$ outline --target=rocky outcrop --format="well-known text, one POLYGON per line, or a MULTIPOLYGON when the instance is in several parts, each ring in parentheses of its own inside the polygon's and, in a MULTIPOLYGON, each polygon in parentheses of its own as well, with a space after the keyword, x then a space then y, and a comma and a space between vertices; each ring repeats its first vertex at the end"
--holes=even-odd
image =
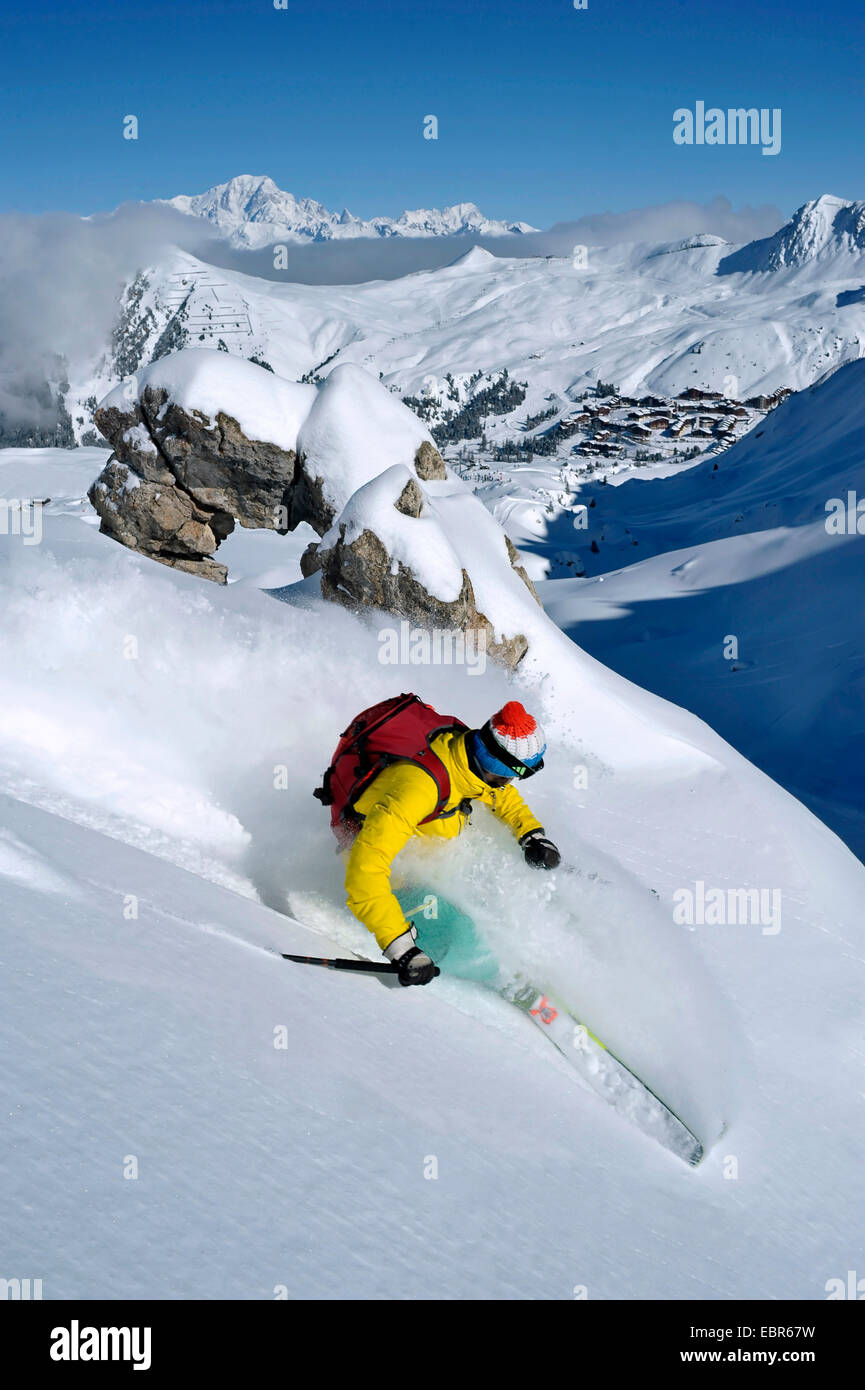
POLYGON ((494 626, 500 589, 522 585, 540 603, 512 542, 501 533, 482 505, 449 476, 444 459, 413 414, 358 367, 339 368, 318 388, 284 381, 245 363, 226 362, 225 355, 192 348, 159 361, 108 395, 93 417, 115 450, 88 494, 100 518, 103 533, 152 559, 217 582, 226 582, 228 569, 213 556, 235 525, 286 532, 307 521, 321 538, 307 549, 300 564, 305 577, 319 572, 322 596, 348 607, 382 609, 424 628, 477 633, 490 657, 513 668, 527 651, 527 637, 494 626), (476 528, 487 532, 485 547, 463 554, 449 535, 448 508, 476 507, 477 521, 456 528, 464 551, 476 528), (478 606, 476 582, 489 612, 478 606))
POLYGON ((101 530, 119 542, 156 560, 221 583, 226 581, 227 569, 210 558, 220 541, 233 530, 234 520, 226 513, 207 511, 197 506, 189 495, 168 481, 145 480, 125 462, 113 455, 90 490, 89 496, 101 519, 101 530))
POLYGON ((538 605, 544 607, 525 569, 520 563, 519 553, 508 535, 504 537, 511 567, 523 582, 538 605))
POLYGON ((164 388, 144 387, 139 398, 118 401, 116 392, 95 413, 94 420, 115 451, 88 495, 100 518, 103 533, 155 559, 224 583, 228 570, 213 560, 212 553, 238 522, 242 527, 288 531, 305 519, 322 535, 333 521, 334 509, 323 496, 321 480, 307 476, 295 452, 266 441, 249 440, 235 418, 219 410, 213 418, 179 405, 164 388))
POLYGON ((489 619, 478 610, 471 580, 466 570, 462 569, 462 586, 456 600, 448 602, 431 595, 418 581, 412 571, 399 562, 394 562, 384 545, 372 531, 365 530, 351 542, 346 541, 343 527, 333 545, 323 551, 313 546, 306 551, 301 562, 304 575, 320 571, 322 596, 351 609, 376 608, 405 618, 423 628, 479 633, 488 656, 509 668, 515 667, 528 649, 527 639, 522 633, 499 640, 489 619))
MULTIPOLYGON (((341 517, 324 539, 309 546, 300 561, 304 576, 319 573, 323 597, 352 609, 377 608, 404 618, 424 628, 477 633, 485 651, 494 660, 512 669, 523 657, 529 646, 524 634, 497 635, 491 620, 478 607, 470 574, 463 566, 457 597, 443 600, 423 585, 415 572, 391 553, 382 539, 369 526, 359 530, 353 516, 344 521, 341 517)), ((424 493, 417 480, 407 480, 393 502, 394 511, 414 522, 426 514, 424 493)), ((513 543, 505 536, 509 563, 539 605, 540 601, 521 564, 513 543)), ((410 540, 406 547, 411 553, 415 549, 410 540)))
MULTIPOLYGON (((293 484, 297 456, 272 444, 247 439, 236 420, 220 411, 211 421, 195 411, 186 410, 170 399, 167 391, 146 386, 141 398, 141 408, 149 433, 179 487, 201 507, 231 514, 243 527, 275 529, 293 484)), ((96 423, 102 428, 99 411, 96 423)))
POLYGON ((189 349, 159 360, 112 392, 93 413, 97 426, 115 451, 89 496, 100 517, 103 532, 148 555, 222 581, 226 569, 213 561, 212 550, 237 522, 241 527, 292 531, 303 521, 323 536, 354 490, 398 457, 416 457, 418 478, 447 479, 445 461, 424 435, 424 426, 362 369, 349 365, 336 369, 319 388, 286 381, 250 363, 204 349, 189 349), (145 515, 158 496, 149 489, 131 501, 135 480, 175 492, 171 501, 162 493, 152 521, 145 515), (194 554, 192 534, 212 549, 194 554), (126 467, 126 486, 120 485, 114 466, 126 467), (318 461, 322 456, 335 465, 327 476, 318 461), (193 533, 189 519, 203 522, 203 528, 193 533), (262 437, 252 438, 247 420, 262 437))
POLYGON ((446 480, 447 476, 446 464, 442 456, 432 443, 424 440, 419 447, 415 455, 415 469, 419 478, 424 481, 439 480, 446 480))

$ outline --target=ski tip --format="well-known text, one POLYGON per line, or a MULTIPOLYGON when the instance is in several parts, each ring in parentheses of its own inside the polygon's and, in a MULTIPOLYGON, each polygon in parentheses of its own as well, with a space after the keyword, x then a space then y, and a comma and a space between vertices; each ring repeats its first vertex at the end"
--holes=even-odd
MULTIPOLYGON (((707 1155, 709 1151, 700 1141, 696 1140, 691 1154, 687 1156, 687 1161, 691 1166, 696 1167, 700 1165, 707 1155)), ((710 1149, 720 1141, 728 1131, 728 1122, 724 1121, 716 1137, 712 1142, 710 1149)))

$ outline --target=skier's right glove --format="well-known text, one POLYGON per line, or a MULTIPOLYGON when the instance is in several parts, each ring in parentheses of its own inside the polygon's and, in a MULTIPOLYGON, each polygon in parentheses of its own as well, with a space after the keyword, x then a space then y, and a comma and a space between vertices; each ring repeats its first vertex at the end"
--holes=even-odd
POLYGON ((428 984, 440 972, 431 959, 417 947, 413 947, 396 962, 400 984, 404 986, 428 984))
POLYGON ((400 984, 406 986, 427 984, 440 973, 430 958, 415 945, 416 933, 413 924, 409 924, 409 930, 396 939, 383 952, 397 967, 400 984))
POLYGON ((523 836, 519 842, 527 862, 534 867, 540 867, 546 869, 554 869, 561 863, 561 856, 557 847, 544 834, 543 829, 536 829, 523 836))

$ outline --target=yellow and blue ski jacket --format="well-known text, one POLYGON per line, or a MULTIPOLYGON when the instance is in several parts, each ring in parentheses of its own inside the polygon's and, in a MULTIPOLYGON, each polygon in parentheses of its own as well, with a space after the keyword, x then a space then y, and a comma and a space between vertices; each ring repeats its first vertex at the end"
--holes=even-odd
POLYGON ((465 826, 469 813, 460 803, 479 800, 510 828, 517 839, 541 826, 512 784, 495 789, 476 775, 469 766, 465 731, 448 731, 433 738, 430 748, 443 761, 450 778, 450 796, 440 816, 424 826, 419 823, 434 811, 438 800, 436 782, 425 770, 409 762, 396 762, 383 769, 355 802, 355 809, 364 820, 348 854, 345 884, 349 909, 373 934, 382 950, 408 929, 408 924, 389 881, 394 859, 413 836, 455 838, 465 826))

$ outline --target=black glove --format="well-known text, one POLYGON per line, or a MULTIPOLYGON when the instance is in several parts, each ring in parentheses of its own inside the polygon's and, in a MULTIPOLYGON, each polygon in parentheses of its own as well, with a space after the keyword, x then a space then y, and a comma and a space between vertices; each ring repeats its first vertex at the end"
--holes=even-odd
POLYGON ((559 851, 552 841, 545 837, 542 828, 530 832, 521 838, 519 842, 528 864, 545 869, 554 869, 561 863, 561 856, 559 851))
POLYGON ((440 973, 438 969, 430 958, 414 945, 396 961, 398 976, 401 985, 406 986, 427 984, 440 973))

